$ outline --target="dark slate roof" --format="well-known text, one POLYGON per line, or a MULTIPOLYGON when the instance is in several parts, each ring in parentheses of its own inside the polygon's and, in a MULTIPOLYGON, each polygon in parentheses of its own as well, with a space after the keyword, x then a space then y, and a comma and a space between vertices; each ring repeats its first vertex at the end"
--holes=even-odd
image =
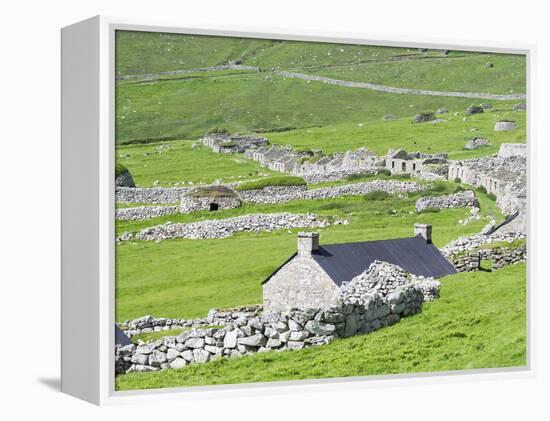
POLYGON ((515 213, 509 216, 500 224, 491 228, 490 230, 485 233, 486 236, 490 235, 497 231, 499 229, 507 225, 511 222, 519 215, 519 211, 516 211, 515 213))
POLYGON ((119 345, 124 346, 131 344, 132 344, 132 342, 124 332, 116 325, 115 326, 115 345, 119 345))
MULTIPOLYGON (((432 277, 437 278, 456 273, 456 269, 440 252, 432 243, 426 243, 424 238, 419 235, 417 237, 328 245, 324 245, 311 254, 314 259, 338 286, 341 286, 342 282, 350 280, 364 271, 376 260, 383 261, 398 265, 406 271, 419 276, 432 277)), ((293 254, 287 261, 264 281, 266 282, 297 254, 293 254)))

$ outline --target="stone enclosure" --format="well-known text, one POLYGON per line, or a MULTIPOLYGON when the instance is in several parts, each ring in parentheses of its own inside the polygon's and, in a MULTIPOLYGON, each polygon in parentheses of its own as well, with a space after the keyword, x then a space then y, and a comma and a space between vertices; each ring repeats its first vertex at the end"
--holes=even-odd
MULTIPOLYGON (((350 282, 340 293, 340 301, 326 309, 313 308, 293 309, 285 312, 267 313, 260 315, 255 311, 231 313, 231 317, 218 318, 217 322, 225 325, 218 328, 195 328, 175 336, 167 336, 154 342, 135 345, 117 346, 115 352, 115 369, 117 374, 134 372, 157 371, 170 368, 175 369, 224 357, 237 357, 258 352, 297 350, 307 347, 323 345, 338 337, 347 337, 359 334, 365 334, 396 323, 403 317, 420 312, 423 303, 439 296, 439 282, 427 279, 412 279, 398 267, 384 262, 374 262, 366 273, 350 282)), ((211 312, 213 322, 216 312, 211 312)))

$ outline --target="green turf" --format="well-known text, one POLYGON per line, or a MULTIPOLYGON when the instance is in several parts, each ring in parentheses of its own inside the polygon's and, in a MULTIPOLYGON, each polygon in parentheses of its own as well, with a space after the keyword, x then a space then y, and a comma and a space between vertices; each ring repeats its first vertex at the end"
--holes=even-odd
MULTIPOLYGON (((175 239, 160 242, 134 241, 116 244, 116 320, 121 321, 151 314, 157 317, 179 317, 186 318, 204 316, 210 309, 257 303, 261 302, 261 281, 282 263, 296 249, 296 233, 301 229, 256 233, 240 233, 224 239, 210 240, 175 239)), ((349 197, 329 200, 295 201, 278 205, 253 205, 247 204, 240 208, 213 213, 203 212, 185 215, 171 215, 144 221, 117 221, 117 234, 124 231, 134 232, 147 227, 167 222, 189 222, 212 217, 220 218, 258 212, 313 212, 321 216, 348 220, 349 225, 333 225, 321 230, 321 242, 326 244, 391 238, 408 237, 412 235, 413 223, 431 223, 434 227, 434 241, 439 247, 461 235, 475 234, 486 224, 485 220, 476 221, 464 226, 457 222, 461 219, 465 219, 469 213, 469 208, 450 209, 435 213, 417 215, 413 207, 418 195, 401 199, 394 197, 383 200, 367 200, 362 197, 349 197)), ((481 197, 481 216, 490 215, 502 220, 494 203, 481 197)))
POLYGON ((447 98, 413 95, 399 95, 360 89, 353 89, 319 83, 308 84, 303 80, 266 77, 260 73, 238 77, 208 78, 173 80, 143 84, 118 84, 116 95, 116 139, 118 143, 138 140, 143 142, 178 138, 197 139, 214 127, 222 127, 232 132, 246 133, 256 131, 290 128, 302 128, 349 123, 357 124, 380 119, 387 114, 413 117, 418 110, 433 110, 446 105, 453 111, 461 111, 471 104, 472 100, 461 98, 447 98))
POLYGON ((250 190, 261 189, 270 186, 297 186, 306 184, 305 180, 301 177, 293 176, 279 175, 281 176, 274 176, 261 179, 253 181, 245 182, 241 184, 236 187, 237 190, 250 190))
MULTIPOLYGON (((447 152, 452 160, 495 154, 502 142, 526 142, 526 113, 512 111, 513 102, 384 93, 287 78, 277 75, 273 70, 288 70, 343 79, 409 88, 506 94, 525 92, 525 57, 452 51, 445 58, 438 49, 424 52, 414 49, 131 32, 117 33, 116 72, 118 76, 203 68, 231 62, 260 67, 260 71, 225 70, 160 76, 159 80, 118 81, 116 85, 116 122, 117 164, 128 168, 138 186, 187 186, 200 183, 245 181, 257 186, 282 176, 240 156, 216 154, 203 146, 191 148, 206 133, 214 129, 237 133, 259 133, 275 144, 290 145, 300 150, 320 149, 326 154, 365 147, 382 156, 391 148, 425 152, 447 152), (415 124, 410 121, 418 112, 433 111, 446 106, 450 112, 439 116, 444 122, 415 124), (488 137, 492 145, 471 151, 463 150, 465 142, 476 136, 488 137), (493 132, 495 122, 502 119, 516 120, 519 128, 506 132, 493 132), (494 106, 482 114, 465 117, 465 108, 483 103, 494 106), (387 114, 398 116, 394 120, 382 121, 387 114)), ((525 265, 518 265, 492 273, 461 274, 445 280, 441 299, 425 306, 423 313, 371 335, 336 341, 328 346, 296 352, 261 354, 240 359, 226 359, 177 371, 126 375, 117 378, 118 389, 128 389, 429 371, 525 365, 525 265)), ((211 307, 221 308, 261 302, 261 281, 295 251, 297 229, 257 233, 241 233, 222 240, 171 240, 159 242, 128 241, 116 245, 116 321, 144 316, 190 318, 205 315, 211 307)), ((116 221, 116 232, 135 231, 166 222, 188 222, 260 212, 312 212, 330 219, 346 219, 349 225, 332 225, 321 230, 321 243, 325 244, 412 236, 413 223, 433 223, 435 245, 440 246, 463 235, 475 234, 487 223, 486 218, 463 225, 457 222, 469 216, 469 209, 448 209, 435 213, 416 214, 414 204, 420 196, 444 194, 463 187, 447 181, 415 194, 388 197, 376 192, 369 196, 294 202, 276 205, 244 205, 238 209, 170 215, 143 221, 116 221)), ((479 193, 481 216, 504 220, 491 196, 479 193)), ((355 177, 349 180, 320 184, 314 187, 370 180, 374 177, 355 177)), ((373 178, 392 179, 386 173, 373 178)))
POLYGON ((337 79, 378 84, 398 87, 444 91, 477 92, 500 94, 525 93, 526 63, 525 56, 517 55, 487 54, 469 54, 446 57, 432 57, 420 60, 416 58, 396 61, 372 62, 357 65, 322 68, 307 73, 325 76, 337 79), (486 63, 492 63, 494 67, 485 67, 486 63))
POLYGON ((205 146, 196 146, 194 150, 192 145, 198 143, 191 141, 174 141, 151 144, 117 146, 117 161, 129 168, 137 187, 151 187, 157 180, 159 186, 172 187, 177 183, 181 186, 190 186, 185 184, 189 182, 196 184, 202 183, 207 184, 219 179, 225 182, 232 182, 252 180, 265 175, 274 175, 278 174, 260 166, 257 162, 246 159, 241 155, 228 155, 215 153, 205 146), (165 145, 171 145, 160 153, 159 148, 165 145))
POLYGON ((183 332, 192 329, 190 328, 179 328, 177 329, 172 329, 164 331, 148 332, 141 333, 135 335, 131 337, 132 342, 137 343, 140 341, 145 342, 151 342, 167 336, 176 336, 183 332))
POLYGON ((186 35, 132 31, 116 31, 116 76, 170 71, 184 69, 193 69, 225 64, 232 60, 244 58, 258 47, 271 44, 271 41, 225 37, 186 35))
POLYGON ((448 152, 450 159, 464 159, 490 155, 497 152, 501 143, 524 143, 526 138, 525 131, 525 113, 512 112, 506 104, 506 111, 492 110, 465 118, 462 109, 457 117, 452 113, 439 116, 446 121, 436 124, 430 122, 414 124, 410 122, 415 111, 408 111, 409 115, 390 121, 375 120, 351 124, 344 124, 297 130, 280 133, 272 133, 264 135, 273 143, 284 145, 289 144, 298 148, 321 148, 327 153, 339 151, 353 150, 363 146, 379 155, 385 155, 390 148, 394 149, 403 148, 409 151, 418 151, 428 153, 448 152), (494 132, 495 121, 508 117, 518 123, 518 130, 494 132), (465 143, 474 137, 486 137, 492 142, 490 146, 474 150, 464 150, 465 143))
MULTIPOLYGON (((417 111, 432 110, 445 106, 452 111, 461 111, 473 103, 483 102, 470 99, 389 94, 362 89, 354 89, 284 78, 273 74, 272 69, 291 70, 388 85, 441 90, 456 90, 507 93, 525 91, 525 56, 453 52, 444 58, 439 50, 422 53, 415 49, 246 39, 132 32, 119 32, 117 36, 116 75, 146 73, 199 68, 227 63, 233 60, 262 68, 260 73, 243 73, 231 71, 164 76, 165 80, 144 83, 118 82, 116 92, 116 142, 165 140, 179 138, 196 139, 213 127, 223 127, 233 132, 267 131, 343 124, 354 125, 378 120, 388 113, 411 119, 417 111), (487 61, 495 66, 487 69, 487 61)), ((510 107, 513 102, 483 101, 498 107, 510 107)), ((394 136, 402 136, 404 132, 397 130, 394 136)))
POLYGON ((404 319, 399 323, 370 334, 344 339, 338 339, 327 345, 303 350, 297 352, 267 353, 232 359, 226 358, 200 365, 194 365, 178 370, 168 370, 156 373, 134 373, 116 377, 116 390, 144 389, 185 386, 244 383, 389 374, 416 373, 467 369, 526 366, 526 264, 516 264, 492 273, 482 272, 464 273, 450 276, 444 279, 440 299, 424 305, 421 313, 404 319))

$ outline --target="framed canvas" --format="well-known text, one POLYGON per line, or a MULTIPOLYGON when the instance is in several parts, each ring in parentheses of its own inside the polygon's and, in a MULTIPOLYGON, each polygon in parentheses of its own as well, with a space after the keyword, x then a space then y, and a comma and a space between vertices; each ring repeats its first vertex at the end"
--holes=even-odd
POLYGON ((312 390, 440 380, 442 376, 473 379, 498 376, 522 376, 533 372, 529 298, 533 285, 528 276, 530 111, 530 47, 382 38, 363 34, 328 34, 253 28, 209 27, 98 16, 62 29, 62 391, 97 404, 172 397, 177 399, 312 390))

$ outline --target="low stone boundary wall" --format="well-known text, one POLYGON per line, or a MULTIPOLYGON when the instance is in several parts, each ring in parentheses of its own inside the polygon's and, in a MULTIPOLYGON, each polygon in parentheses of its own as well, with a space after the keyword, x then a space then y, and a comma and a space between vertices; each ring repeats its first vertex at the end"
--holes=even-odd
POLYGON ((177 204, 180 202, 181 196, 190 191, 192 188, 184 187, 176 187, 166 188, 162 187, 150 188, 142 188, 116 187, 115 194, 116 202, 123 203, 136 203, 159 204, 177 204))
POLYGON ((335 198, 345 196, 364 195, 373 191, 385 191, 391 194, 414 192, 427 188, 418 183, 388 180, 376 180, 369 182, 363 182, 348 184, 340 186, 318 188, 309 190, 302 188, 303 189, 292 188, 285 190, 276 190, 270 187, 256 190, 249 190, 238 192, 243 201, 261 204, 271 204, 282 203, 294 200, 311 200, 335 198))
POLYGON ((521 240, 526 238, 526 234, 519 232, 507 232, 500 234, 498 232, 490 235, 487 235, 479 233, 468 237, 461 237, 456 240, 453 240, 442 248, 440 250, 445 257, 450 258, 452 255, 478 249, 484 245, 499 242, 505 242, 512 243, 517 240, 521 240))
POLYGON ((144 220, 156 217, 174 214, 179 212, 178 206, 141 206, 137 207, 125 208, 120 208, 116 210, 116 220, 128 220, 133 221, 144 220))
POLYGON ((207 316, 203 318, 189 319, 165 318, 155 318, 149 315, 137 319, 124 321, 117 326, 129 337, 143 333, 166 331, 191 327, 196 328, 212 325, 224 325, 242 317, 249 318, 258 316, 262 309, 262 305, 249 305, 235 308, 221 310, 211 309, 207 316))
POLYGON ((217 239, 229 237, 238 232, 255 232, 297 228, 316 228, 328 226, 329 222, 324 219, 318 219, 316 215, 310 213, 304 214, 277 213, 275 214, 252 214, 231 218, 207 220, 189 223, 169 223, 146 228, 134 235, 126 232, 117 237, 117 241, 141 240, 152 241, 159 241, 176 238, 199 239, 217 239))
POLYGON ((292 309, 288 311, 259 315, 255 309, 237 314, 231 311, 221 312, 213 309, 206 320, 214 322, 218 318, 226 323, 222 328, 193 329, 176 336, 168 336, 150 343, 115 347, 115 361, 116 373, 155 371, 171 368, 178 369, 194 363, 202 363, 222 357, 237 357, 258 352, 296 350, 325 344, 338 337, 348 337, 358 334, 365 334, 396 323, 402 318, 420 312, 423 302, 439 296, 439 285, 437 281, 410 276, 397 266, 382 262, 374 262, 366 273, 343 286, 341 301, 327 308, 292 309), (399 284, 405 280, 411 281, 404 284, 399 284))
POLYGON ((442 254, 453 263, 458 271, 463 272, 480 270, 480 265, 482 260, 490 260, 492 264, 492 269, 499 269, 508 265, 527 260, 527 251, 526 244, 522 244, 517 247, 509 247, 505 245, 493 247, 489 245, 497 243, 513 243, 518 240, 522 240, 526 238, 526 234, 519 232, 507 232, 502 234, 496 233, 489 235, 481 234, 477 234, 467 237, 462 237, 451 242, 441 249, 442 254))
POLYGON ((337 181, 344 179, 351 176, 365 176, 376 175, 379 171, 376 169, 369 170, 359 169, 350 169, 346 170, 329 171, 322 173, 298 174, 305 179, 308 184, 313 184, 326 182, 337 181))
POLYGON ((516 248, 504 247, 499 247, 484 249, 474 250, 461 254, 452 255, 450 259, 459 272, 467 272, 480 270, 482 260, 491 260, 492 270, 497 270, 512 264, 526 261, 527 257, 527 252, 526 245, 524 244, 516 248))
POLYGON ((418 199, 416 203, 416 211, 421 212, 427 209, 439 209, 465 207, 479 207, 479 203, 473 191, 464 191, 449 195, 429 197, 423 197, 418 199))

